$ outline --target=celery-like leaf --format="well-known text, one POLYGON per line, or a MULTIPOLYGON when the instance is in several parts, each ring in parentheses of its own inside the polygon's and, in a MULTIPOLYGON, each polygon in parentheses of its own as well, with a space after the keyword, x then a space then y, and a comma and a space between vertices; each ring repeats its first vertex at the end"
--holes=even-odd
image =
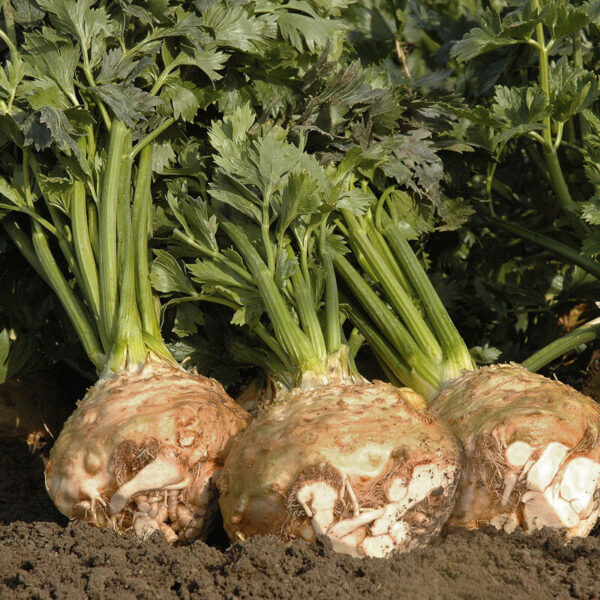
POLYGON ((152 286, 158 291, 170 294, 176 292, 188 295, 195 295, 195 289, 188 277, 174 257, 166 251, 157 249, 155 250, 156 258, 152 264, 150 275, 152 286))

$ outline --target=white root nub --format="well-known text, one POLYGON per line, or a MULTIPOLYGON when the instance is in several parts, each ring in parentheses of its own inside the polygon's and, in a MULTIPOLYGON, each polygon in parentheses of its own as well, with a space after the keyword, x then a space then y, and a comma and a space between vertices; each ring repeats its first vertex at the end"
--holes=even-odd
POLYGON ((398 519, 398 508, 396 504, 389 504, 385 507, 383 515, 374 521, 370 528, 371 535, 378 536, 387 533, 398 519))
POLYGON ((522 441, 517 441, 508 446, 506 453, 506 460, 514 467, 522 467, 526 464, 534 450, 532 446, 522 441))
POLYGON ((139 471, 133 478, 122 485, 112 496, 109 503, 109 508, 112 515, 116 514, 121 511, 130 499, 142 492, 160 489, 180 482, 184 477, 185 471, 181 465, 174 460, 170 460, 164 456, 159 456, 139 471))
POLYGON ((334 520, 334 512, 335 506, 339 493, 334 487, 324 482, 321 481, 305 485, 296 492, 296 498, 306 513, 308 517, 312 519, 312 523, 315 530, 318 534, 325 534, 327 530, 334 520))
POLYGON ((563 475, 560 487, 561 497, 570 502, 576 512, 580 513, 586 509, 591 503, 599 481, 600 475, 600 465, 593 460, 583 457, 577 457, 570 461, 566 467, 563 475))
POLYGON ((407 524, 402 521, 397 521, 390 529, 390 535, 398 545, 405 543, 408 539, 410 534, 410 530, 407 524))
POLYGON ((444 487, 449 478, 450 472, 455 469, 441 469, 436 465, 420 465, 415 467, 408 491, 408 496, 414 503, 419 502, 429 495, 430 492, 439 487, 444 487))
POLYGON ((569 503, 559 497, 555 485, 542 493, 537 491, 530 491, 525 493, 522 498, 524 506, 524 514, 528 529, 534 530, 546 526, 556 528, 566 527, 571 528, 579 523, 579 518, 576 512, 573 511, 569 503))
POLYGON ((507 533, 513 533, 519 525, 519 521, 517 517, 514 513, 509 514, 499 514, 494 517, 490 522, 490 524, 500 530, 502 530, 507 533))
POLYGON ((383 535, 375 537, 368 537, 362 542, 361 547, 363 551, 366 555, 381 558, 387 556, 394 548, 395 544, 391 536, 387 535, 383 535))
POLYGON ((542 492, 551 484, 569 450, 567 446, 558 442, 552 442, 547 445, 542 454, 529 471, 527 479, 527 489, 542 492))
MULTIPOLYGON (((567 530, 570 536, 577 535, 587 526, 586 521, 596 515, 600 508, 594 499, 600 480, 600 464, 586 457, 577 457, 564 464, 570 450, 566 445, 556 442, 548 444, 538 459, 529 470, 527 477, 527 490, 522 496, 523 512, 527 529, 534 530, 545 526, 567 530)), ((501 523, 496 520, 491 523, 497 526, 501 523)))
POLYGON ((387 492, 387 496, 391 502, 398 502, 405 498, 408 493, 408 487, 403 479, 399 478, 395 478, 391 483, 388 488, 387 492))
POLYGON ((361 513, 356 517, 339 521, 339 522, 332 526, 327 533, 331 536, 339 539, 351 533, 355 530, 370 523, 381 516, 384 512, 385 508, 375 509, 367 510, 361 513))

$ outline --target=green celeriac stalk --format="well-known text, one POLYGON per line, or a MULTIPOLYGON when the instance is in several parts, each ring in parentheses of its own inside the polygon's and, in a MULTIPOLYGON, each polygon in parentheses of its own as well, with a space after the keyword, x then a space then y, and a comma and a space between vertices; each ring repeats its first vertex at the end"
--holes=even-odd
MULTIPOLYGON (((356 297, 363 311, 367 313, 372 324, 376 324, 379 331, 384 332, 388 344, 392 342, 400 359, 406 363, 415 355, 409 344, 417 342, 408 330, 404 330, 403 338, 406 344, 395 344, 393 330, 403 327, 405 320, 398 313, 394 314, 383 300, 393 304, 385 290, 394 286, 395 296, 404 295, 406 300, 417 303, 421 307, 431 333, 437 339, 442 350, 441 358, 429 355, 420 361, 411 363, 412 370, 423 376, 432 372, 438 372, 438 390, 465 370, 475 370, 475 365, 465 344, 417 257, 408 242, 400 224, 382 210, 382 204, 377 208, 377 226, 387 245, 386 254, 373 253, 370 258, 373 263, 386 261, 387 251, 391 251, 410 284, 410 290, 403 286, 401 280, 388 278, 382 299, 372 290, 368 291, 368 286, 360 272, 343 257, 336 258, 336 266, 342 278, 356 297)), ((537 371, 559 356, 556 352, 559 347, 563 355, 585 341, 592 340, 597 328, 591 326, 580 330, 580 334, 569 334, 551 344, 548 351, 542 349, 536 353, 536 359, 524 362, 533 370, 537 371)), ((582 268, 593 266, 593 261, 589 261, 566 246, 514 224, 490 218, 490 222, 545 246, 566 258, 580 260, 582 268)), ((353 230, 349 227, 344 231, 352 244, 353 230)), ((395 375, 407 385, 411 385, 399 372, 395 375)), ((427 397, 431 397, 431 391, 416 389, 427 397)), ((373 219, 368 216, 361 217, 365 224, 373 219)))
MULTIPOLYGON (((96 263, 90 239, 88 216, 93 213, 86 209, 86 203, 92 202, 86 195, 84 182, 75 181, 71 191, 72 223, 73 236, 69 253, 77 261, 81 299, 69 284, 59 266, 47 234, 39 224, 33 221, 30 243, 20 234, 25 256, 51 286, 68 314, 90 359, 100 373, 106 369, 117 372, 127 366, 132 367, 143 365, 150 350, 143 342, 144 332, 156 337, 159 327, 156 311, 145 311, 144 329, 139 316, 136 287, 148 289, 148 262, 136 262, 134 248, 135 240, 143 239, 146 246, 150 234, 148 218, 136 220, 137 229, 133 231, 128 191, 131 187, 132 166, 125 149, 125 140, 131 136, 124 123, 114 120, 107 152, 108 159, 104 171, 99 216, 100 256, 96 263), (117 221, 123 229, 120 256, 117 240, 117 221)), ((138 200, 139 208, 147 216, 151 200, 149 193, 151 171, 151 147, 147 152, 150 156, 137 169, 136 197, 145 199, 145 209, 138 200)), ((23 156, 23 196, 31 207, 37 206, 33 200, 30 175, 32 158, 29 150, 25 150, 23 156)), ((3 224, 10 236, 14 237, 23 230, 10 218, 3 224)), ((159 336, 156 343, 162 356, 169 356, 159 336)))

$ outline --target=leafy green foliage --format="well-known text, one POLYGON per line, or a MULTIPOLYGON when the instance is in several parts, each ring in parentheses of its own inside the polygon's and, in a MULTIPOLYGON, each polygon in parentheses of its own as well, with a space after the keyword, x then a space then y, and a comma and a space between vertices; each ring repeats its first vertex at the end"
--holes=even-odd
MULTIPOLYGON (((282 293, 294 323, 307 330, 298 302, 296 277, 307 274, 314 310, 322 316, 326 289, 321 250, 349 251, 331 227, 342 209, 361 215, 391 186, 396 214, 479 362, 522 358, 565 330, 558 320, 582 303, 592 315, 599 290, 595 280, 545 250, 491 225, 486 217, 496 215, 529 227, 591 256, 599 255, 600 121, 597 117, 600 2, 526 1, 483 3, 478 0, 428 0, 421 2, 290 0, 173 2, 168 0, 103 2, 54 0, 13 0, 18 51, 5 50, 0 71, 0 215, 31 233, 30 216, 39 223, 70 286, 79 292, 80 283, 73 269, 74 242, 58 233, 72 230, 71 209, 74 184, 84 183, 88 212, 98 206, 106 161, 107 123, 116 117, 128 125, 135 145, 152 137, 156 238, 151 275, 154 288, 164 297, 163 328, 178 356, 208 370, 219 368, 210 355, 205 306, 182 300, 202 296, 213 304, 210 313, 235 324, 235 336, 261 324, 275 336, 250 265, 218 224, 235 221, 261 257, 282 293), (31 195, 25 194, 23 151, 30 150, 39 168, 29 171, 31 195)), ((264 365, 264 340, 253 336, 236 347, 253 349, 264 365)), ((90 225, 91 244, 97 244, 92 218, 90 225)))
MULTIPOLYGON (((268 78, 268 65, 286 58, 278 76, 281 89, 293 87, 297 70, 306 68, 344 25, 325 16, 328 10, 313 1, 261 2, 230 0, 189 2, 123 0, 111 3, 88 0, 41 0, 37 2, 15 2, 15 29, 0 34, 7 51, 0 72, 0 118, 3 122, 0 151, 0 214, 7 228, 17 231, 21 249, 34 268, 42 272, 65 307, 92 361, 99 370, 112 352, 122 352, 113 362, 141 360, 143 340, 139 327, 142 320, 151 337, 159 336, 144 265, 131 266, 139 249, 134 238, 146 239, 147 222, 137 217, 154 173, 175 178, 155 184, 167 192, 167 211, 177 219, 183 234, 217 253, 216 224, 201 201, 187 193, 203 188, 203 154, 209 142, 203 123, 215 118, 232 88, 226 73, 239 79, 232 89, 245 94, 250 104, 261 106, 260 88, 248 73, 253 70, 268 78), (128 339, 127 359, 121 350, 123 337, 128 339), (129 219, 136 229, 134 236, 127 232, 129 219), (124 156, 112 156, 122 145, 124 156), (151 163, 143 157, 152 149, 151 163), (128 313, 129 319, 114 317, 128 313), (136 338, 138 350, 131 350, 136 338)), ((157 289, 194 294, 192 283, 171 256, 159 248, 151 277, 157 289)), ((257 155, 265 162, 260 171, 265 188, 275 188, 285 172, 269 174, 281 161, 276 140, 266 140, 257 155)), ((177 307, 173 331, 184 336, 195 335, 203 320, 196 309, 177 307)), ((279 258, 278 276, 288 278, 289 262, 279 258)), ((241 320, 254 318, 248 308, 241 320)))

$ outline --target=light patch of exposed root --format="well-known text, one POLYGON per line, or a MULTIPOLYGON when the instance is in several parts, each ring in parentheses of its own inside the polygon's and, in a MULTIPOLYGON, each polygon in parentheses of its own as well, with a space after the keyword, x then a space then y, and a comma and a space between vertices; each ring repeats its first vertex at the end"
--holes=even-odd
POLYGON ((600 513, 600 463, 580 455, 578 451, 589 452, 592 444, 598 443, 594 430, 588 429, 577 446, 573 449, 559 442, 551 442, 540 448, 531 448, 528 452, 524 442, 517 442, 523 446, 511 451, 516 457, 514 465, 507 457, 511 456, 510 447, 500 450, 502 446, 493 435, 478 441, 477 447, 480 464, 477 476, 479 486, 486 490, 493 506, 488 522, 494 526, 510 533, 519 526, 528 532, 547 526, 563 531, 567 538, 587 534, 600 513))
POLYGON ((394 490, 391 495, 399 500, 390 502, 388 496, 377 508, 367 506, 363 499, 372 500, 372 495, 357 490, 352 486, 349 478, 328 466, 311 467, 303 471, 288 497, 288 520, 285 525, 287 532, 291 531, 290 521, 297 521, 295 531, 305 539, 311 539, 320 534, 326 535, 331 541, 335 550, 357 556, 371 556, 382 557, 394 550, 406 551, 417 545, 425 542, 441 525, 435 517, 443 508, 442 504, 453 495, 456 484, 452 466, 443 471, 437 464, 424 464, 413 467, 411 475, 393 478, 388 475, 378 479, 378 489, 383 490, 383 481, 387 491, 394 490), (307 529, 309 522, 312 527, 312 534, 307 529))

